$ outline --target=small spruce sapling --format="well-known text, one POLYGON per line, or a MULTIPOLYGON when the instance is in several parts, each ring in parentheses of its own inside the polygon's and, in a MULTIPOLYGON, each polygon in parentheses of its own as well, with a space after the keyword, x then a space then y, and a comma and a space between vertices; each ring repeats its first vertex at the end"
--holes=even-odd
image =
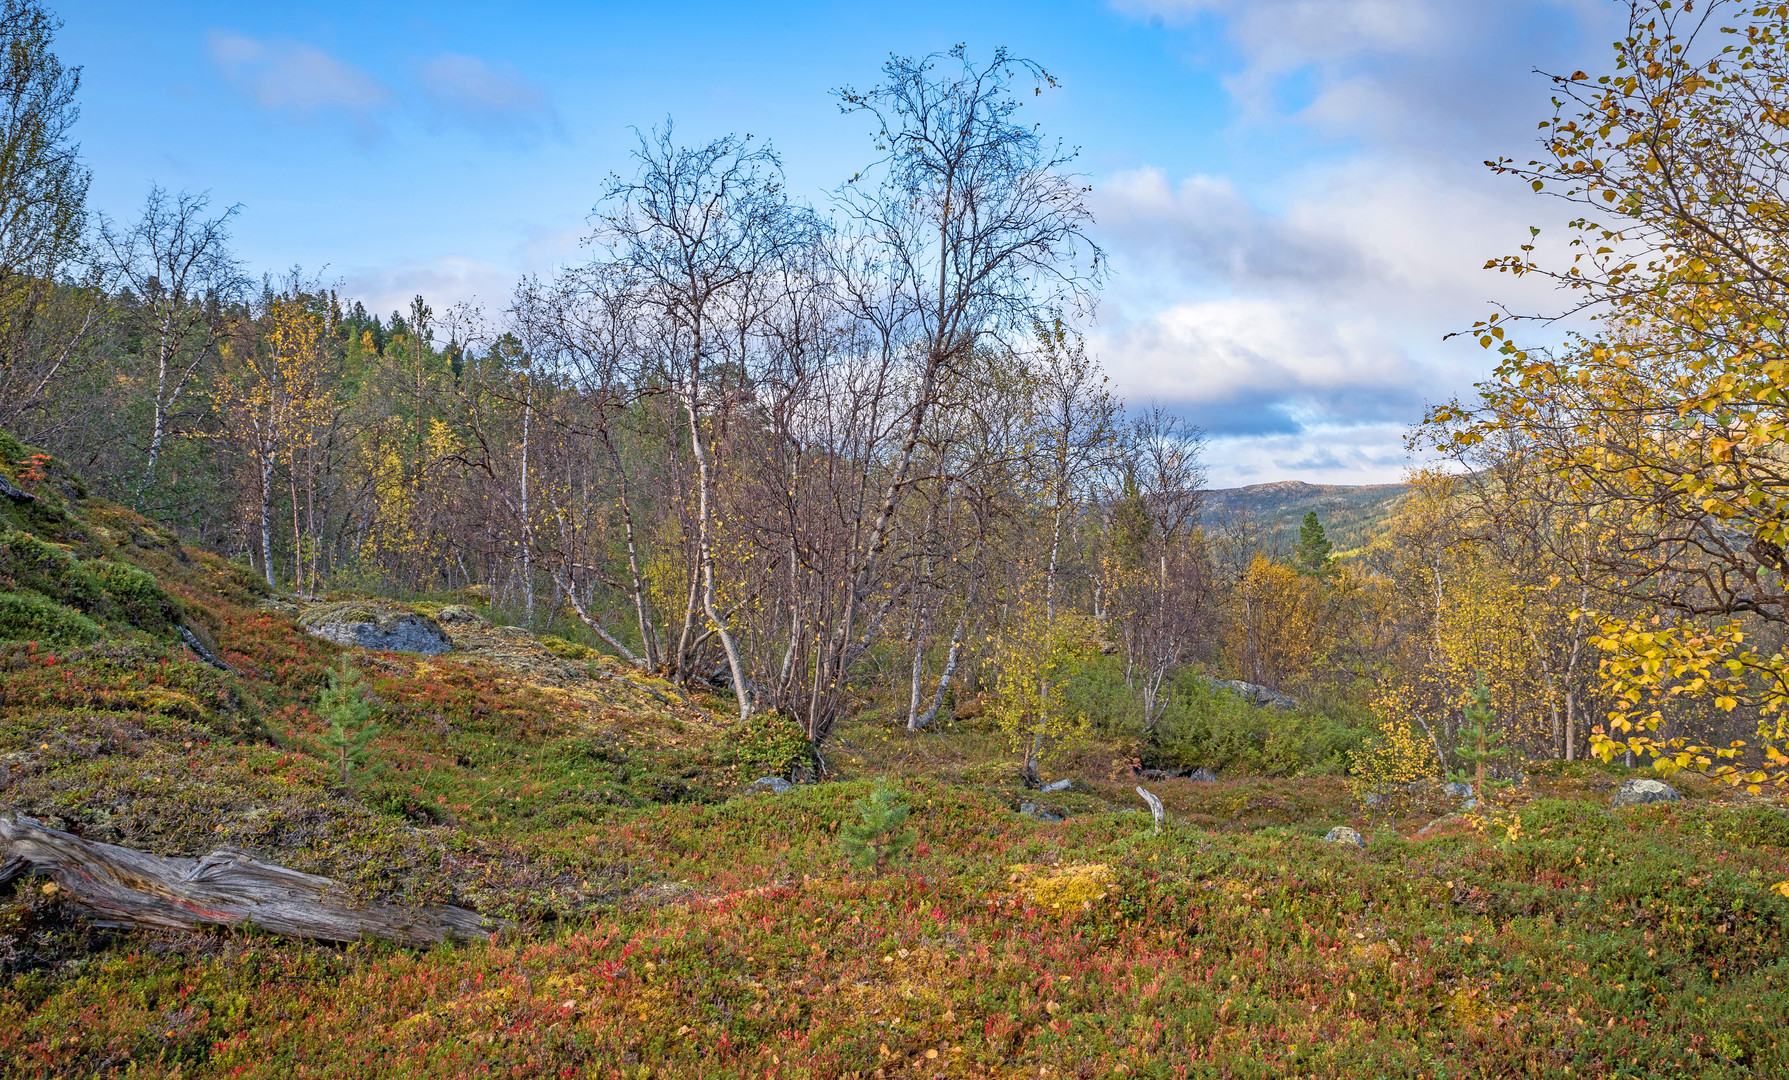
POLYGON ((897 793, 884 782, 879 782, 877 788, 867 797, 856 802, 855 808, 859 816, 859 822, 843 825, 840 836, 840 846, 855 866, 879 870, 886 861, 910 846, 914 839, 913 831, 901 829, 909 814, 909 809, 899 801, 897 793))
POLYGON ((338 766, 340 783, 348 784, 350 770, 364 768, 371 753, 370 743, 382 730, 371 721, 372 707, 365 694, 365 686, 361 673, 344 658, 340 669, 327 672, 328 684, 319 698, 319 713, 331 725, 321 738, 330 760, 338 766))
POLYGON ((1490 692, 1481 672, 1475 687, 1469 693, 1469 703, 1464 711, 1465 725, 1461 732, 1462 744, 1456 752, 1460 758, 1475 765, 1475 791, 1485 792, 1486 762, 1504 757, 1509 749, 1502 744, 1503 734, 1490 728, 1494 718, 1490 692))

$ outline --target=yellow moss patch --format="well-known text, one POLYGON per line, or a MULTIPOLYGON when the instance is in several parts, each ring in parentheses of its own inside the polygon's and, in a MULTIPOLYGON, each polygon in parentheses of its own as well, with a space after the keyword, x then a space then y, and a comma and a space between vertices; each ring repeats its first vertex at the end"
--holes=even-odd
POLYGON ((1025 900, 1037 907, 1058 910, 1070 910, 1107 897, 1115 876, 1107 864, 1078 864, 1056 867, 1041 867, 1030 864, 1018 864, 1011 867, 1010 881, 1018 885, 1020 894, 1025 900))

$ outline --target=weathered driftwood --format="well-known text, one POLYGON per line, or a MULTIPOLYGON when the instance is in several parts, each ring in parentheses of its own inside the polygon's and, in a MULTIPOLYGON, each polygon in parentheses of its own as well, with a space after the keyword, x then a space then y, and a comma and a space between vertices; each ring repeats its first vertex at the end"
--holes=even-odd
POLYGON ((1163 805, 1158 797, 1140 786, 1134 788, 1150 808, 1154 822, 1154 831, 1158 833, 1162 830, 1165 818, 1165 814, 1163 805))
POLYGON ((99 925, 187 930, 206 925, 253 926, 272 933, 310 939, 343 942, 374 936, 408 945, 431 945, 450 938, 486 938, 501 925, 466 909, 449 906, 411 907, 357 904, 331 879, 260 862, 238 852, 220 849, 200 858, 165 858, 119 846, 88 841, 21 815, 16 819, 0 818, 0 884, 24 874, 48 877, 99 925))

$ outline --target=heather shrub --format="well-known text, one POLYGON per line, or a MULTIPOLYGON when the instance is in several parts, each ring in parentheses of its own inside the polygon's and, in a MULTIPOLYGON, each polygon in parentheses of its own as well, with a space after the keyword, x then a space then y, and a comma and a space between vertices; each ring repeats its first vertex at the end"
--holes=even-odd
POLYGON ((65 646, 83 644, 96 640, 101 632, 99 625, 84 615, 32 591, 0 592, 0 640, 17 641, 35 641, 45 645, 65 646))
POLYGON ((1286 710, 1257 706, 1228 691, 1216 687, 1202 675, 1186 670, 1175 681, 1170 701, 1144 754, 1146 763, 1177 769, 1206 767, 1225 772, 1277 776, 1303 772, 1334 773, 1344 771, 1348 752, 1359 745, 1364 734, 1348 720, 1309 708, 1286 710))

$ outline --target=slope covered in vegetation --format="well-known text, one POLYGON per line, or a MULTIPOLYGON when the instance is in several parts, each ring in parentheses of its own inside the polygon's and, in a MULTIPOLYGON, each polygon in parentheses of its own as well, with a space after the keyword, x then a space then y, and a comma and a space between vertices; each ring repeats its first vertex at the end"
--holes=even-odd
POLYGON ((785 720, 730 721, 721 699, 678 700, 573 643, 492 629, 481 646, 433 658, 343 648, 307 635, 248 569, 190 548, 130 511, 82 496, 78 481, 52 461, 24 480, 37 500, 0 502, 0 590, 9 612, 0 628, 0 813, 24 813, 83 836, 172 855, 229 846, 341 880, 365 899, 456 902, 516 923, 495 941, 418 951, 374 943, 337 947, 237 931, 146 933, 92 927, 66 894, 20 877, 0 903, 0 1072, 10 1076, 1279 1076, 1765 1076, 1789 1063, 1777 1040, 1789 1006, 1781 944, 1789 903, 1769 888, 1789 874, 1789 823, 1780 809, 1707 785, 1685 803, 1607 810, 1618 776, 1573 765, 1499 789, 1478 819, 1428 791, 1373 819, 1307 754, 1271 778, 1145 781, 1167 802, 1168 827, 1158 834, 1132 792, 1134 743, 1090 731, 1053 765, 1075 781, 1066 793, 1026 794, 1005 736, 967 716, 910 736, 898 716, 865 709, 837 732, 828 780, 780 796, 747 793, 747 781, 792 766, 805 746, 785 720), (371 769, 343 785, 319 752, 314 707, 327 668, 346 650, 367 674, 381 728, 371 769), (914 843, 884 866, 852 867, 836 841, 875 776, 893 774, 914 843), (1366 850, 1321 840, 1330 826, 1351 822, 1368 835, 1366 850), (1014 813, 1019 799, 1039 801, 1062 822, 1014 813), (180 626, 233 671, 200 661, 180 626))
POLYGON ((1262 543, 1271 549, 1289 550, 1296 546, 1300 523, 1308 512, 1317 513, 1330 537, 1340 550, 1347 551, 1364 548, 1388 530, 1394 509, 1410 490, 1407 484, 1348 485, 1315 484, 1299 481, 1285 481, 1214 490, 1204 493, 1204 508, 1218 520, 1230 513, 1250 519, 1261 534, 1262 543))

